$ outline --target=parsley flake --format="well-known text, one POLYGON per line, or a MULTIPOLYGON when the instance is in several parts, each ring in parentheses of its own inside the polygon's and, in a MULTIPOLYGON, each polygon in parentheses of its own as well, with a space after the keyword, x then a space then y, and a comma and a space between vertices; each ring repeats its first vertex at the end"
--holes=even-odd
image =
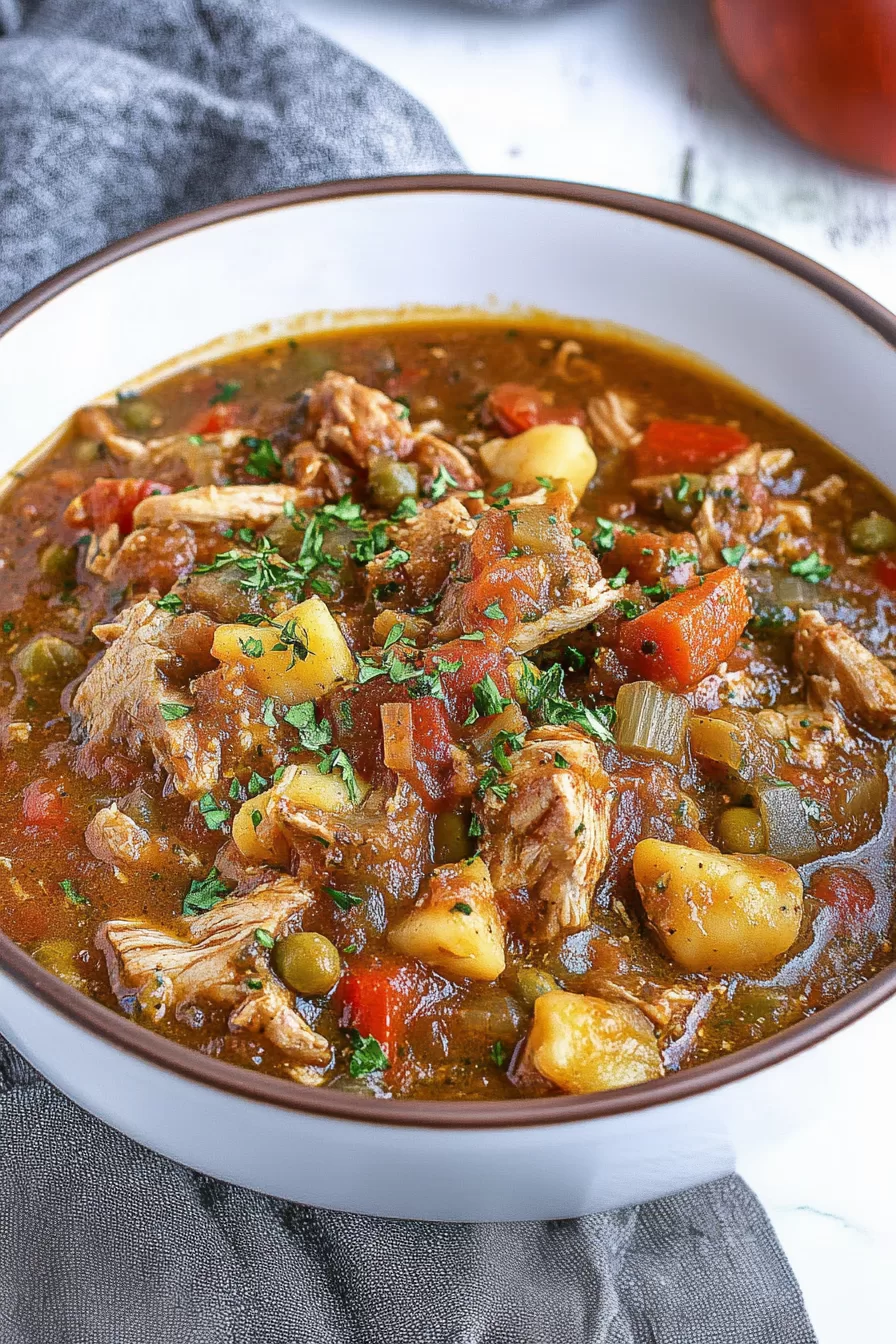
POLYGON ((169 722, 178 720, 188 716, 191 712, 191 707, 177 702, 162 702, 159 706, 160 713, 164 721, 169 722))
POLYGON ((176 615, 182 611, 184 604, 180 596, 174 593, 168 593, 157 601, 155 605, 159 609, 176 615))
POLYGON ((747 550, 746 544, 740 544, 735 546, 725 547, 721 548, 721 554, 726 564, 735 567, 739 566, 747 550))
POLYGON ((429 496, 433 501, 437 501, 443 498, 449 488, 458 488, 458 482, 444 467, 440 465, 430 487, 428 492, 429 496))
POLYGON ((220 879, 218 869, 213 866, 206 877, 201 880, 193 879, 183 900, 182 913, 187 916, 192 916, 209 911, 221 901, 230 891, 230 885, 220 879))
POLYGON ((357 1030, 351 1029, 349 1034, 352 1045, 352 1052, 349 1064, 350 1077, 358 1077, 389 1068, 390 1062, 380 1043, 372 1036, 363 1037, 357 1030))
POLYGON ((809 583, 817 584, 829 577, 833 569, 831 565, 823 563, 817 551, 813 551, 807 558, 793 562, 790 566, 790 573, 805 578, 809 583))
POLYGON ((69 879, 63 879, 59 884, 68 902, 74 905, 85 905, 89 904, 88 899, 79 892, 74 883, 69 879))
POLYGON ((324 886, 323 889, 332 899, 337 906, 344 911, 348 910, 363 903, 363 898, 351 894, 329 886, 324 886))

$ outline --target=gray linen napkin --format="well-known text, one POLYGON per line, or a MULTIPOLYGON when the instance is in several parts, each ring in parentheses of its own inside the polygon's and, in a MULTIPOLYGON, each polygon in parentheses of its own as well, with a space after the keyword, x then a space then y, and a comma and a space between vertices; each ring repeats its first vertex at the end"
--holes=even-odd
MULTIPOLYGON (((797 1285, 760 1206, 744 1184, 733 1178, 637 1209, 565 1222, 459 1226, 379 1220, 296 1206, 212 1181, 149 1152, 86 1115, 0 1041, 0 1341, 7 1344, 415 1344, 813 1344, 797 1285)), ((0 0, 0 304, 96 247, 163 218, 213 202, 277 187, 346 176, 458 168, 460 162, 435 121, 412 97, 266 0, 0 0)))

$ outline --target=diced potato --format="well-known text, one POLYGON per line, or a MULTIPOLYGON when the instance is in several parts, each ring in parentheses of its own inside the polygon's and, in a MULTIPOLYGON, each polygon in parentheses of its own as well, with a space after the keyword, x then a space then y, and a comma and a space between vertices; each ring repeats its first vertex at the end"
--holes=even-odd
POLYGON ((480 451, 481 459, 493 479, 500 482, 511 481, 515 487, 535 486, 538 477, 547 477, 555 481, 567 480, 577 499, 581 497, 597 468, 597 460, 584 432, 576 426, 549 424, 534 427, 508 439, 495 439, 483 445, 480 451))
POLYGON ((760 855, 724 855, 652 839, 639 841, 633 856, 634 875, 646 916, 670 956, 687 971, 749 974, 786 952, 799 934, 802 912, 803 885, 797 870, 784 861, 760 855))
POLYGON ((435 869, 419 903, 389 934, 390 945, 401 954, 417 958, 452 978, 491 981, 501 975, 505 968, 504 921, 495 903, 488 870, 480 858, 435 869))
POLYGON ((738 773, 742 766, 744 754, 742 739, 737 727, 734 723, 707 715, 691 715, 689 726, 691 748, 696 755, 738 773))
POLYGON ((565 1092, 580 1094, 620 1088, 660 1077, 663 1071, 660 1053, 652 1025, 642 1012, 633 1005, 557 990, 538 995, 534 1002, 533 1023, 526 1045, 524 1062, 565 1092))
MULTIPOLYGON (((346 786, 338 773, 321 774, 313 762, 287 767, 279 781, 269 789, 246 801, 232 819, 232 839, 243 856, 253 863, 269 862, 283 865, 288 857, 289 847, 286 837, 277 824, 272 808, 279 797, 287 797, 299 806, 334 813, 347 812, 352 806, 346 786)), ((355 777, 360 789, 364 787, 355 777)))
POLYGON ((314 597, 286 611, 275 626, 221 625, 215 630, 212 652, 221 662, 240 665, 248 683, 263 694, 272 695, 289 704, 317 699, 341 681, 354 679, 355 662, 337 622, 320 597, 314 597))

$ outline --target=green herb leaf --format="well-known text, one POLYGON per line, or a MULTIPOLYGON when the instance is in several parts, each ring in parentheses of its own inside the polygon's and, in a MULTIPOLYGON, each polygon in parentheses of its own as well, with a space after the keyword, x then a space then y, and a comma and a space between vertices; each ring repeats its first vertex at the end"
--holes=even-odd
POLYGON ((222 404, 232 401, 237 396, 242 384, 238 381, 228 381, 222 384, 218 383, 218 391, 209 400, 209 405, 222 404))
POLYGON ((500 1041, 495 1041, 492 1045, 489 1051, 489 1057, 491 1061, 497 1068, 504 1068, 508 1056, 506 1047, 504 1043, 500 1041))
POLYGON ((735 546, 725 547, 721 548, 721 555, 727 565, 738 567, 746 552, 747 548, 746 544, 740 544, 735 546))
POLYGON ((178 720, 188 716, 191 712, 191 707, 177 702, 163 702, 159 704, 160 713, 164 721, 169 722, 178 720))
POLYGON ((269 786, 267 779, 257 772, 253 771, 249 779, 247 786, 247 792, 249 798, 255 797, 265 791, 269 786))
POLYGON ((552 478, 544 476, 536 476, 537 483, 548 491, 552 491, 554 488, 554 482, 552 478))
POLYGON ((243 639, 239 639, 239 647, 246 656, 255 659, 260 658, 264 652, 264 645, 262 641, 255 637, 247 637, 243 639))
POLYGON ((267 726, 275 728, 278 724, 274 712, 274 697, 270 696, 264 699, 261 718, 263 723, 267 726))
POLYGON ((472 908, 468 903, 459 901, 451 907, 451 911, 454 912, 460 913, 467 916, 472 914, 472 908))
POLYGON ((417 516, 418 512, 418 506, 416 501, 413 496, 405 496, 390 516, 390 521, 397 522, 402 521, 417 516))
POLYGON ((68 902, 74 905, 85 905, 89 904, 88 899, 79 892, 71 879, 63 879, 59 884, 68 902))
POLYGON ((319 773, 326 774, 338 769, 342 776, 350 802, 356 805, 360 800, 360 794, 352 765, 344 750, 336 749, 324 756, 318 767, 319 773))
POLYGON ((642 613, 636 603, 628 599, 619 599, 614 604, 614 609, 627 620, 633 619, 642 613))
POLYGON ((606 552, 612 550, 615 544, 615 526, 613 521, 598 516, 595 520, 597 527, 593 537, 593 544, 596 551, 606 552))
POLYGON ((208 792, 199 799, 198 808, 209 830, 213 831, 220 830, 225 823, 229 821, 230 817, 229 809, 218 803, 213 794, 208 792))
POLYGON ((440 500, 446 493, 449 488, 458 488, 458 482, 444 467, 440 465, 428 493, 430 498, 434 501, 440 500))
POLYGON ((508 699, 502 696, 491 676, 487 673, 483 678, 474 684, 472 691, 474 705, 480 716, 486 717, 499 714, 512 702, 508 699))
POLYGON ((275 944, 275 939, 266 929, 260 928, 255 929, 255 940, 261 946, 267 949, 272 949, 275 944))
POLYGON ((490 619, 506 622, 506 617, 497 599, 484 609, 484 616, 490 619))
POLYGON ((176 593, 168 593, 157 601, 155 605, 157 608, 172 614, 177 614, 181 612, 184 606, 183 600, 176 593))
POLYGON ((405 628, 403 623, 396 621, 390 628, 382 646, 384 652, 390 648, 402 638, 405 628))
POLYGON ((345 912, 351 908, 363 904, 363 898, 351 894, 329 886, 324 886, 323 889, 333 900, 336 905, 345 912))
POLYGON ((183 900, 182 913, 187 916, 193 916, 208 911, 218 904, 230 891, 230 885, 220 879, 217 867, 212 867, 206 877, 201 880, 193 879, 183 900))
POLYGON ((241 441, 252 450, 245 463, 245 469, 248 474, 266 479, 272 479, 278 475, 282 467, 282 460, 269 439, 259 439, 247 437, 241 441))
POLYGON ((817 551, 813 551, 807 558, 793 562, 790 566, 790 573, 805 578, 809 583, 817 584, 829 577, 832 572, 833 566, 823 563, 817 551))
POLYGON ((622 587, 628 579, 629 571, 627 567, 622 567, 615 576, 608 580, 608 586, 612 589, 618 589, 622 587))
POLYGON ((472 632, 466 633, 460 636, 460 640, 470 642, 485 641, 485 634, 482 630, 477 630, 472 632))
POLYGON ((390 1062, 380 1043, 372 1036, 362 1037, 357 1030, 351 1029, 349 1036, 353 1047, 349 1064, 349 1072, 351 1077, 358 1077, 389 1068, 390 1062))
POLYGON ((389 555, 383 562, 383 569, 390 570, 406 563, 410 558, 410 553, 406 550, 395 546, 391 551, 389 555))
POLYGON ((317 751, 327 746, 331 741, 331 728, 329 720, 324 719, 318 722, 313 701, 306 701, 288 708, 284 714, 284 721, 297 730, 300 743, 306 750, 317 751))

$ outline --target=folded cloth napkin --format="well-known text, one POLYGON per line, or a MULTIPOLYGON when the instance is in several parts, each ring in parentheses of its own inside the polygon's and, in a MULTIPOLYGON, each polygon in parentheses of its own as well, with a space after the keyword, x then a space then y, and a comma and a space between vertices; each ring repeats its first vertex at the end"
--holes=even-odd
MULTIPOLYGON (((796 1284, 760 1206, 741 1181, 731 1179, 637 1209, 565 1222, 466 1226, 380 1220, 299 1207, 216 1182, 160 1158, 107 1128, 63 1097, 0 1041, 0 1339, 6 1344, 441 1344, 811 1344, 813 1338, 796 1284)), ((10 300, 60 267, 113 239, 181 211, 266 189, 346 176, 458 168, 459 160, 431 115, 403 91, 266 0, 0 0, 0 302, 10 300)))

